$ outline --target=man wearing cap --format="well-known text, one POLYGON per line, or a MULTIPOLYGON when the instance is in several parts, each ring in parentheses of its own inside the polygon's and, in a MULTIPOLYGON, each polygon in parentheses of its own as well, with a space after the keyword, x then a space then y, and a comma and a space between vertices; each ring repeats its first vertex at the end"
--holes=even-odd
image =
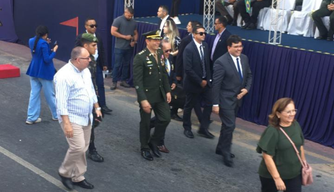
POLYGON ((146 38, 147 47, 135 56, 133 64, 134 65, 133 72, 134 84, 137 94, 137 99, 140 106, 140 114, 141 118, 140 125, 140 132, 141 154, 144 159, 152 161, 153 157, 150 152, 150 148, 156 157, 160 157, 161 155, 157 146, 164 137, 166 129, 171 119, 169 106, 168 104, 171 100, 170 87, 167 73, 165 69, 164 56, 159 46, 161 41, 160 30, 156 31, 153 31, 143 34, 146 38), (150 123, 152 108, 157 118, 155 125, 154 135, 150 136, 150 123))
MULTIPOLYGON (((80 35, 79 35, 76 41, 76 46, 84 47, 89 53, 90 60, 88 68, 91 74, 92 83, 93 83, 95 91, 98 96, 98 101, 100 98, 98 94, 97 77, 96 73, 99 66, 97 66, 97 62, 95 61, 94 54, 96 53, 98 40, 95 36, 89 33, 84 33, 80 35)), ((88 158, 96 162, 103 162, 104 158, 100 155, 98 153, 95 146, 95 136, 94 132, 95 128, 99 125, 99 121, 96 117, 95 119, 95 114, 93 110, 93 112, 94 118, 92 127, 89 147, 88 154, 88 158)))
POLYGON ((95 19, 93 18, 87 18, 85 22, 85 25, 86 33, 89 33, 95 36, 98 40, 97 49, 95 53, 94 55, 93 53, 94 58, 97 63, 96 76, 96 82, 98 89, 99 100, 99 104, 104 114, 108 114, 109 116, 112 111, 112 110, 107 107, 105 97, 104 79, 103 76, 102 71, 107 71, 107 64, 105 58, 105 53, 101 37, 100 35, 96 33, 97 28, 97 24, 95 19))
POLYGON ((115 43, 114 54, 115 62, 113 66, 113 72, 112 70, 113 77, 113 81, 110 87, 111 90, 115 90, 117 87, 117 83, 119 76, 121 79, 120 85, 127 88, 130 88, 130 85, 126 81, 129 75, 129 67, 131 58, 133 55, 133 48, 137 42, 138 37, 137 26, 136 22, 133 18, 134 12, 133 8, 127 6, 124 11, 124 15, 116 18, 113 23, 111 29, 111 35, 115 37, 115 43))

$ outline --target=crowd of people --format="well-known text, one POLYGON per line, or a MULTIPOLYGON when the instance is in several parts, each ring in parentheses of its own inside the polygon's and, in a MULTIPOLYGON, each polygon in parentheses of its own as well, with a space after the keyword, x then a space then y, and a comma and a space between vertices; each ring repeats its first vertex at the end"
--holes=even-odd
MULTIPOLYGON (((117 88, 118 76, 121 80, 120 85, 126 88, 132 87, 126 81, 129 75, 129 68, 133 50, 139 38, 145 38, 146 48, 138 53, 133 60, 133 84, 136 91, 140 112, 139 132, 140 144, 140 154, 145 160, 152 161, 156 158, 161 158, 163 153, 170 153, 165 143, 166 129, 172 119, 183 122, 184 136, 191 139, 195 137, 192 131, 191 113, 193 108, 200 124, 198 135, 211 140, 214 136, 209 130, 212 112, 220 116, 221 124, 221 130, 215 153, 222 156, 222 163, 229 167, 233 167, 235 154, 231 151, 233 132, 236 126, 236 117, 243 99, 251 89, 252 83, 252 73, 247 55, 242 54, 243 47, 242 40, 239 36, 230 33, 226 28, 227 24, 235 22, 230 17, 222 16, 216 18, 214 25, 217 32, 212 48, 205 42, 206 32, 202 24, 197 21, 190 21, 187 26, 188 35, 181 40, 174 20, 170 18, 167 7, 162 5, 158 9, 157 15, 161 19, 157 30, 146 32, 139 37, 136 23, 133 19, 134 11, 131 7, 126 7, 123 15, 115 19, 111 27, 111 34, 116 38, 113 71, 112 91, 117 88), (183 118, 178 115, 178 109, 183 109, 183 118), (150 118, 153 110, 155 117, 150 118), (150 135, 153 128, 155 133, 150 135)), ((27 73, 30 77, 31 89, 26 124, 30 125, 41 122, 40 113, 40 101, 39 94, 42 87, 52 115, 52 120, 59 121, 69 146, 67 153, 58 171, 62 183, 69 189, 73 189, 75 185, 92 190, 94 186, 85 179, 84 175, 87 169, 86 152, 88 158, 96 162, 103 162, 104 158, 97 152, 94 142, 95 137, 94 128, 98 126, 104 114, 110 114, 112 110, 106 106, 104 85, 102 71, 107 70, 101 38, 96 32, 97 26, 95 19, 89 17, 85 22, 86 31, 77 37, 69 62, 57 72, 54 67, 52 60, 57 52, 58 46, 50 47, 48 37, 48 29, 44 26, 39 26, 36 30, 36 36, 29 40, 32 57, 27 73)), ((256 150, 264 156, 259 168, 259 173, 263 191, 301 191, 301 165, 290 142, 282 134, 281 128, 289 135, 301 154, 302 160, 306 161, 303 148, 304 140, 300 126, 295 119, 297 110, 292 99, 288 98, 282 98, 275 103, 269 118, 269 125, 262 135, 256 150)), ((242 16, 251 29, 255 21, 247 16, 242 16)))

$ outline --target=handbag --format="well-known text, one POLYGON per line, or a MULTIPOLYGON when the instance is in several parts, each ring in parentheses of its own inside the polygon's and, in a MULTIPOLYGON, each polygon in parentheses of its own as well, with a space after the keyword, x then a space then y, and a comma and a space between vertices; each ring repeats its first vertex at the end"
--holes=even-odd
POLYGON ((290 142, 294 148, 294 150, 295 150, 299 160, 300 160, 302 166, 302 170, 301 175, 302 173, 302 185, 306 186, 311 184, 313 183, 312 168, 306 161, 302 161, 301 156, 300 158, 299 152, 296 147, 292 140, 290 138, 282 128, 280 126, 280 129, 290 142))

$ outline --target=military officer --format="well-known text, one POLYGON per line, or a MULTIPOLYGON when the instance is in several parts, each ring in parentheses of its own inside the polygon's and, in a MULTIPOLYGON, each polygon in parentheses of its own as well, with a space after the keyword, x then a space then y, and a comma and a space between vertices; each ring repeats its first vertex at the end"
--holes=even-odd
POLYGON ((147 45, 145 49, 138 53, 135 57, 133 63, 133 72, 134 84, 137 94, 137 99, 140 106, 140 115, 141 119, 140 124, 140 132, 141 154, 144 159, 151 161, 154 159, 150 152, 150 148, 156 157, 161 156, 157 146, 164 137, 166 129, 171 119, 169 106, 168 104, 171 100, 171 91, 167 74, 165 67, 163 52, 159 47, 161 41, 160 30, 156 31, 151 31, 143 34, 146 39, 145 41, 147 45), (150 136, 150 122, 152 109, 153 110, 157 118, 155 125, 154 135, 150 136))

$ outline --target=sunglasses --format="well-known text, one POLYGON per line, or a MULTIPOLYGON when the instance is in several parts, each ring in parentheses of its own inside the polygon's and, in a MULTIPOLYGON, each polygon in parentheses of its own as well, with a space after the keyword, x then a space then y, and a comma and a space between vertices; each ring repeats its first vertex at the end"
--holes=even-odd
POLYGON ((167 53, 173 51, 170 49, 166 50, 163 52, 167 53))
POLYGON ((208 34, 205 32, 199 32, 195 34, 199 34, 201 36, 208 34))
POLYGON ((93 25, 89 25, 90 28, 95 28, 93 27, 97 28, 97 24, 93 25))

